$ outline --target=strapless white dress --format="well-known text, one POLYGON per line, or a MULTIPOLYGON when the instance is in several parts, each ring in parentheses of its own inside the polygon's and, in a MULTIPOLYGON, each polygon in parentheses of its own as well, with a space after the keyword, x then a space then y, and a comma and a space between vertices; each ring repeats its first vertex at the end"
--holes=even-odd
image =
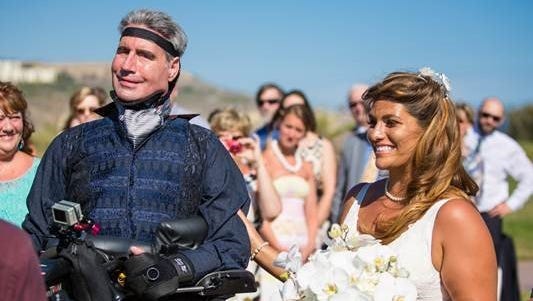
MULTIPOLYGON (((399 263, 410 272, 409 277, 416 287, 418 296, 416 300, 433 301, 437 301, 450 300, 442 284, 440 274, 434 267, 432 263, 431 252, 432 237, 435 219, 439 210, 447 201, 447 199, 436 201, 419 220, 408 226, 408 229, 392 242, 388 245, 398 254, 399 263)), ((356 197, 357 202, 354 202, 347 215, 343 223, 348 226, 350 234, 358 233, 357 227, 360 204, 360 200, 364 199, 364 195, 368 186, 368 183, 356 197)))

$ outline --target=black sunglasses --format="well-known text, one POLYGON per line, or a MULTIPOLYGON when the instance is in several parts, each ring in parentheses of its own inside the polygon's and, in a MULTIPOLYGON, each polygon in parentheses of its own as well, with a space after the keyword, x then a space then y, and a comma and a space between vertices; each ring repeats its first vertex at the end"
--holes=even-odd
POLYGON ((271 105, 275 104, 280 102, 280 99, 267 99, 265 100, 259 100, 258 102, 258 106, 262 106, 266 103, 270 104, 271 105))
POLYGON ((365 103, 361 101, 357 101, 355 102, 349 102, 349 107, 352 108, 358 105, 358 104, 362 104, 361 105, 365 103))
POLYGON ((481 112, 482 119, 483 118, 491 118, 496 122, 500 122, 502 118, 501 116, 492 115, 492 114, 484 112, 481 112))

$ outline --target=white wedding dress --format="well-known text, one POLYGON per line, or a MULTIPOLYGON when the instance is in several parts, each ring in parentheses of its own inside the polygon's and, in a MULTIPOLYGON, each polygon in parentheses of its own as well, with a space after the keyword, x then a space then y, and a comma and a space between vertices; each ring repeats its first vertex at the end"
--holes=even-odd
MULTIPOLYGON (((437 213, 448 200, 441 200, 433 204, 423 216, 419 220, 408 226, 408 229, 395 240, 388 245, 394 249, 398 256, 399 263, 410 272, 409 278, 416 286, 418 295, 417 300, 434 301, 450 300, 443 287, 441 282, 440 273, 433 267, 431 256, 431 248, 433 228, 437 213)), ((356 196, 356 202, 354 202, 347 215, 343 223, 349 227, 349 234, 357 234, 358 213, 359 211, 361 200, 363 200, 367 190, 370 185, 366 184, 356 196)))

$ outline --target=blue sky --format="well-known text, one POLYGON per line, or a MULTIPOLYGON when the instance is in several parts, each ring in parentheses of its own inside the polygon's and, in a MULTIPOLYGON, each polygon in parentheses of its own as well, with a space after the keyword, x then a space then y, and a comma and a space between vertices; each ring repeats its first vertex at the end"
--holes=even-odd
POLYGON ((206 81, 222 87, 253 95, 260 84, 273 80, 286 89, 302 89, 316 106, 335 108, 343 106, 348 88, 355 82, 373 83, 394 70, 416 70, 426 65, 446 74, 452 81, 452 97, 477 105, 485 96, 494 95, 501 97, 509 107, 533 102, 533 1, 414 1, 211 1, 106 1, 102 0, 82 1, 39 1, 1 0, 0 5, 0 58, 6 58, 55 62, 92 61, 111 61, 119 36, 117 29, 118 21, 133 8, 152 8, 167 12, 184 28, 189 37, 189 46, 183 58, 183 68, 206 81))

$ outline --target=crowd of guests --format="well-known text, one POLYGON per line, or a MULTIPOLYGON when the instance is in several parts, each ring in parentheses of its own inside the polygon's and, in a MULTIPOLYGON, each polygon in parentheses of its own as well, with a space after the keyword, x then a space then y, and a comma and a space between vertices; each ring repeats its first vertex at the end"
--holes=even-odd
MULTIPOLYGON (((205 121, 191 114, 170 102, 177 92, 175 85, 180 71, 180 58, 187 44, 185 33, 164 13, 141 10, 132 12, 121 21, 121 40, 112 65, 113 87, 112 104, 105 105, 108 96, 101 88, 83 87, 70 98, 70 116, 41 161, 35 157, 30 138, 33 130, 23 92, 11 83, 0 82, 0 217, 13 225, 0 224, 2 246, 7 235, 19 236, 18 247, 4 254, 32 254, 28 238, 12 225, 23 228, 32 235, 34 246, 43 247, 49 235, 49 208, 55 197, 76 197, 81 203, 94 201, 90 216, 99 220, 103 233, 150 242, 158 222, 170 218, 201 214, 208 225, 208 234, 200 249, 174 253, 170 261, 179 262, 183 281, 197 279, 216 268, 232 268, 246 265, 248 250, 252 258, 247 268, 258 276, 261 300, 278 299, 282 271, 273 265, 273 257, 297 244, 304 262, 315 251, 323 248, 330 223, 344 222, 352 233, 369 233, 383 242, 395 246, 411 268, 420 299, 437 300, 475 298, 491 301, 497 286, 503 300, 516 300, 518 292, 512 240, 502 233, 502 218, 525 205, 533 190, 533 168, 530 160, 518 143, 498 129, 504 122, 504 105, 495 97, 484 99, 476 115, 467 104, 454 104, 441 74, 423 72, 396 72, 372 86, 354 85, 348 93, 346 105, 356 122, 337 152, 329 138, 320 135, 315 113, 305 93, 299 90, 284 91, 277 84, 269 83, 259 87, 255 100, 262 122, 255 128, 246 113, 232 108, 215 108, 205 121), (131 57, 146 55, 143 47, 150 48, 153 68, 137 70, 131 57), (173 38, 147 30, 154 18, 163 20, 174 34, 173 38), (517 188, 509 195, 508 175, 517 181, 517 188), (147 73, 148 85, 140 87, 138 73, 147 73), (194 119, 210 130, 189 125, 194 119), (502 277, 496 280, 496 261, 502 277), (175 200, 176 195, 187 196, 187 200, 175 200), (156 195, 159 203, 149 202, 156 195), (122 181, 125 173, 129 181, 122 181)), ((16 274, 34 280, 21 280, 32 286, 36 295, 41 293, 33 254, 8 269, 25 271, 16 274)), ((124 263, 135 270, 146 271, 154 265, 149 256, 133 250, 134 257, 124 263)), ((146 283, 141 287, 125 283, 141 296, 157 289, 156 284, 146 283)), ((256 294, 237 297, 237 299, 256 298, 256 294)), ((126 281, 141 283, 131 275, 126 281)))
MULTIPOLYGON (((314 251, 323 247, 326 232, 331 222, 338 222, 347 192, 358 183, 371 182, 388 176, 387 171, 376 168, 376 156, 368 139, 369 119, 363 101, 367 85, 354 85, 348 93, 346 104, 352 114, 355 124, 337 155, 332 143, 318 133, 315 113, 306 95, 300 90, 285 92, 277 85, 269 83, 260 87, 256 96, 256 105, 264 123, 255 129, 246 113, 233 108, 215 109, 209 116, 207 125, 216 135, 227 150, 243 175, 252 201, 247 217, 258 241, 267 242, 274 253, 287 250, 294 244, 298 244, 304 260, 314 251)), ((455 108, 460 134, 464 142, 461 148, 463 165, 480 189, 480 193, 470 198, 478 207, 491 233, 499 261, 504 261, 513 254, 512 243, 503 248, 501 242, 510 239, 501 232, 501 217, 520 208, 530 195, 531 170, 530 161, 517 143, 496 129, 504 122, 503 104, 497 98, 487 98, 482 104, 477 114, 466 103, 456 103, 455 108), (518 181, 518 187, 509 198, 506 194, 506 184, 504 180, 508 174, 518 181), (490 194, 484 193, 484 189, 490 189, 490 194), (509 146, 503 149, 496 144, 509 146), (493 201, 511 199, 505 202, 493 201)), ((30 137, 34 129, 28 114, 27 103, 21 90, 9 83, 1 83, 1 138, 0 193, 3 201, 0 207, 0 218, 20 227, 28 211, 26 201, 39 161, 31 147, 30 137)), ((102 88, 84 87, 74 93, 70 100, 70 114, 63 129, 101 118, 95 111, 106 103, 107 97, 102 88)), ((262 299, 269 300, 277 294, 279 283, 272 275, 273 266, 257 272, 257 266, 251 263, 248 270, 256 272, 261 282, 262 299)))

